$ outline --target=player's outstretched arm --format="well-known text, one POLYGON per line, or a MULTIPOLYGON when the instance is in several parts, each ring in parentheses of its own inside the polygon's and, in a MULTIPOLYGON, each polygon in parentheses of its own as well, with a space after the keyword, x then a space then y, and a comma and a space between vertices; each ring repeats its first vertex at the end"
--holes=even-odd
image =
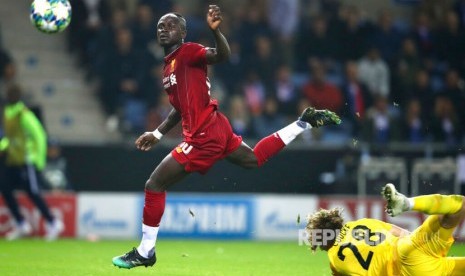
POLYGON ((148 151, 160 141, 162 135, 167 133, 175 126, 181 121, 181 115, 173 108, 170 112, 166 119, 160 124, 156 131, 143 133, 135 142, 137 148, 143 151, 148 151))
POLYGON ((206 56, 207 61, 209 64, 213 64, 225 61, 230 57, 231 51, 227 40, 221 32, 219 26, 223 20, 220 8, 216 5, 210 5, 207 15, 207 22, 209 26, 213 33, 215 40, 216 48, 211 48, 207 51, 206 56))

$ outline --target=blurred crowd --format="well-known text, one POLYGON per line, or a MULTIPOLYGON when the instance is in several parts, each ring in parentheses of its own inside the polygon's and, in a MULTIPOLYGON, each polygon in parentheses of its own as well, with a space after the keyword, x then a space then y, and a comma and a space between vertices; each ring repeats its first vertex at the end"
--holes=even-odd
MULTIPOLYGON (((343 117, 342 125, 309 133, 302 139, 342 143, 355 139, 380 144, 395 141, 417 143, 433 141, 456 145, 465 142, 465 0, 418 1, 410 18, 397 17, 389 9, 379 10, 377 14, 369 16, 359 7, 346 5, 341 0, 243 0, 231 3, 220 3, 225 17, 221 29, 229 41, 232 52, 229 62, 209 68, 212 95, 220 100, 222 111, 228 115, 235 132, 248 138, 263 137, 297 118, 304 107, 310 105, 335 111, 343 117)), ((156 43, 156 24, 160 16, 170 11, 179 12, 187 17, 188 31, 187 40, 210 46, 215 45, 205 22, 206 9, 212 1, 184 1, 180 0, 150 1, 71 0, 73 16, 68 32, 69 48, 78 58, 80 66, 87 70, 88 81, 98 83, 98 96, 108 117, 107 128, 132 134, 155 129, 168 113, 171 108, 162 87, 163 50, 156 43)))

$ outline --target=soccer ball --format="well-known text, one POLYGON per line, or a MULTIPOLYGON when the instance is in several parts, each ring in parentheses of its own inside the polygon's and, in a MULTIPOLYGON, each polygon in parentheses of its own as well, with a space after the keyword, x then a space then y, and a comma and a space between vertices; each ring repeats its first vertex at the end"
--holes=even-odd
POLYGON ((69 24, 71 20, 71 7, 70 3, 66 0, 36 0, 31 4, 30 17, 31 23, 40 31, 46 33, 55 33, 63 31, 69 24))

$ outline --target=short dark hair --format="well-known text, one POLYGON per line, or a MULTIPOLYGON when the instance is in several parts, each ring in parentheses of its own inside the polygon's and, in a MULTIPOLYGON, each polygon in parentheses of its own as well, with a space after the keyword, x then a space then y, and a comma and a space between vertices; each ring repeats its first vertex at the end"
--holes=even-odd
POLYGON ((184 32, 187 28, 187 21, 184 16, 179 13, 175 12, 171 13, 173 14, 178 18, 180 23, 181 23, 181 27, 184 32))

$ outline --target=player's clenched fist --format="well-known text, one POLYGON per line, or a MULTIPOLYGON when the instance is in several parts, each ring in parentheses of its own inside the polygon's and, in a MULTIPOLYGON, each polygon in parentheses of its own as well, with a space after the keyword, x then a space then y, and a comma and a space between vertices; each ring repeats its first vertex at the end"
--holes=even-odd
POLYGON ((137 148, 144 151, 148 151, 149 150, 160 141, 154 136, 153 132, 145 132, 137 139, 135 143, 137 148))
POLYGON ((213 30, 217 30, 219 26, 223 19, 222 17, 220 8, 216 5, 209 5, 209 9, 207 15, 207 20, 209 27, 213 30))

